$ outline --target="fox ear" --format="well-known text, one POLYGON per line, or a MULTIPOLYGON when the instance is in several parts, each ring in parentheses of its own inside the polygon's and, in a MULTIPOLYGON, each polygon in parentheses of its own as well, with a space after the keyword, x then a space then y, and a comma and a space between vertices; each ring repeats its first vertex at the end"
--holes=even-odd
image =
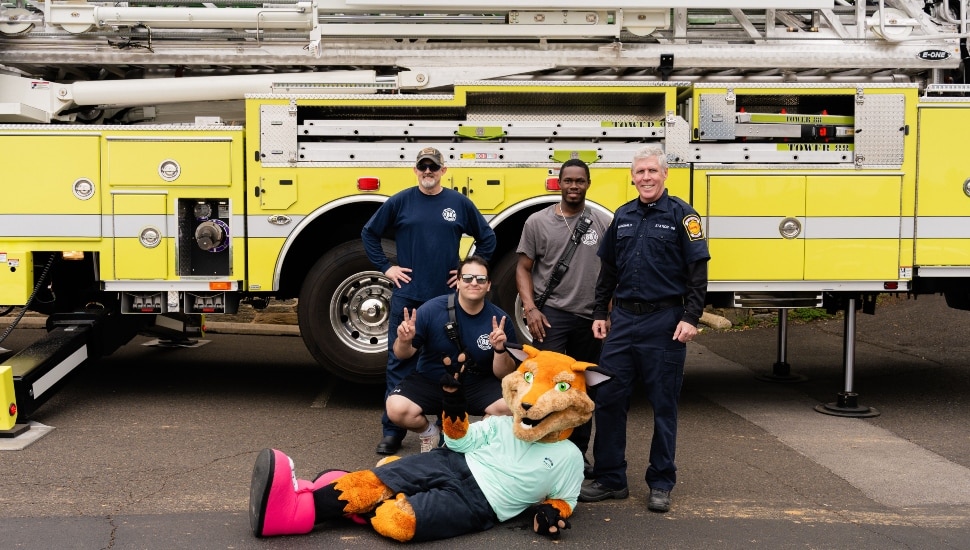
POLYGON ((590 366, 584 370, 587 387, 595 387, 612 379, 612 374, 596 366, 590 366))
POLYGON ((506 347, 511 356, 519 362, 525 361, 525 360, 538 354, 539 350, 528 345, 521 346, 517 344, 507 344, 506 347))

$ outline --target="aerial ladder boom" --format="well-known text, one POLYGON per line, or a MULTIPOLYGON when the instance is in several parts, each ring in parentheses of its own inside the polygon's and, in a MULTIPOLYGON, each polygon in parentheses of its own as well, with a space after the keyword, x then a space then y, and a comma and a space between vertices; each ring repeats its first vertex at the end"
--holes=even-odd
MULTIPOLYGON (((240 7, 238 0, 219 0, 199 6, 186 0, 145 0, 125 3, 19 0, 14 6, 0 5, 0 72, 23 79, 0 81, 0 122, 42 122, 74 119, 64 111, 123 103, 96 98, 110 86, 144 104, 192 101, 154 81, 155 94, 130 93, 121 82, 153 78, 276 74, 268 79, 219 84, 199 81, 195 97, 226 100, 225 87, 233 87, 236 100, 243 93, 264 93, 266 86, 285 82, 327 81, 321 71, 366 69, 385 85, 370 90, 387 92, 448 90, 456 81, 507 78, 578 80, 613 79, 700 81, 862 82, 945 82, 944 71, 959 68, 967 29, 967 0, 924 2, 920 0, 796 0, 785 2, 766 0, 619 0, 595 8, 579 0, 490 0, 486 2, 426 0, 284 0, 255 7, 240 7), (93 97, 82 93, 82 88, 53 84, 108 80, 93 97)), ((352 77, 349 89, 331 88, 326 93, 361 92, 363 83, 352 77)))
MULTIPOLYGON (((479 70, 489 66, 496 77, 550 70, 633 72, 663 77, 661 54, 674 57, 670 70, 692 80, 720 72, 784 71, 791 75, 826 75, 847 71, 912 73, 957 67, 960 41, 967 35, 967 0, 924 2, 920 0, 794 0, 787 2, 767 0, 619 0, 595 8, 579 0, 491 0, 487 2, 418 0, 283 0, 254 7, 237 7, 238 0, 219 0, 199 6, 186 0, 145 0, 127 3, 17 0, 16 7, 0 6, 0 47, 6 67, 26 75, 63 72, 69 80, 118 78, 134 67, 172 71, 177 67, 209 71, 241 72, 259 67, 288 68, 361 66, 479 70), (105 69, 95 74, 75 74, 81 65, 105 69), (946 53, 925 53, 929 48, 946 53)), ((433 75, 422 84, 427 89, 452 85, 433 75)), ((453 74, 458 79, 490 77, 489 73, 453 74)))

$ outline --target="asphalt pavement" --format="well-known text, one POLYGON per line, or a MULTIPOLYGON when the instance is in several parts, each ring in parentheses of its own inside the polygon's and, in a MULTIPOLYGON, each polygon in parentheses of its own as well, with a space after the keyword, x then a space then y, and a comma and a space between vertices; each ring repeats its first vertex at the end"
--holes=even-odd
MULTIPOLYGON (((553 543, 532 534, 526 518, 517 518, 486 532, 419 546, 470 548, 568 546, 579 548, 921 548, 970 549, 970 343, 965 339, 970 313, 948 309, 939 296, 882 300, 874 316, 858 315, 853 386, 861 404, 878 409, 879 416, 861 419, 823 415, 814 410, 844 388, 842 318, 790 324, 787 357, 793 372, 806 379, 792 384, 758 381, 777 359, 777 329, 705 330, 690 347, 682 399, 678 454, 679 476, 671 513, 646 512, 645 455, 651 432, 650 408, 637 393, 631 408, 628 441, 630 499, 579 505, 562 540, 553 543)), ((250 535, 246 511, 250 470, 258 450, 271 445, 292 455, 301 478, 325 468, 365 469, 374 463, 381 403, 379 388, 335 381, 312 362, 285 310, 271 322, 241 315, 225 321, 208 320, 207 344, 197 349, 159 349, 140 338, 112 355, 82 369, 33 419, 52 430, 25 450, 0 452, 0 548, 397 548, 401 546, 349 522, 327 523, 308 536, 255 539, 250 535)), ((44 333, 24 324, 2 346, 16 350, 44 333)), ((417 453, 417 437, 408 437, 401 454, 417 453)))

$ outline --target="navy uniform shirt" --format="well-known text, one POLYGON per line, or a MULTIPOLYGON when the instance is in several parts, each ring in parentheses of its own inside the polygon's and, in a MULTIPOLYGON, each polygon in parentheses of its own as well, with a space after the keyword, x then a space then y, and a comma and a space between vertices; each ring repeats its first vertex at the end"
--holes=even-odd
POLYGON ((683 200, 669 195, 667 189, 655 203, 645 204, 638 197, 618 208, 597 253, 602 261, 601 276, 597 283, 595 319, 605 319, 610 299, 652 303, 679 297, 685 297, 687 311, 686 319, 695 322, 702 314, 706 292, 706 262, 710 257, 700 218, 696 211, 683 200), (703 261, 703 281, 692 280, 691 265, 703 261))
MULTIPOLYGON (((445 325, 450 321, 447 307, 448 295, 443 295, 430 300, 417 309, 415 324, 415 334, 411 345, 418 350, 417 372, 434 381, 438 381, 446 372, 442 359, 447 356, 453 365, 457 365, 458 348, 447 336, 445 325)), ((474 315, 467 314, 461 307, 456 297, 455 311, 461 342, 466 349, 467 355, 481 372, 492 374, 493 352, 489 338, 492 327, 493 315, 498 322, 505 316, 504 328, 508 343, 517 344, 516 335, 512 325, 512 318, 497 306, 486 300, 482 311, 474 315)))

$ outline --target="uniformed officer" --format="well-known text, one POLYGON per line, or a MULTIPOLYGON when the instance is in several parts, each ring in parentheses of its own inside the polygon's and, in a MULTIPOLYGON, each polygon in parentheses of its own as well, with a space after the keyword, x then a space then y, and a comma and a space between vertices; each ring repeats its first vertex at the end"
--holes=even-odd
POLYGON ((654 429, 645 479, 650 489, 648 510, 665 513, 670 508, 670 492, 676 481, 675 451, 679 394, 682 384, 687 343, 698 333, 696 327, 704 308, 707 286, 707 263, 710 257, 700 218, 690 205, 666 191, 667 166, 665 153, 659 147, 647 146, 635 152, 631 172, 639 196, 617 210, 598 251, 602 265, 596 286, 593 331, 596 338, 605 338, 599 366, 613 374, 613 380, 599 388, 595 400, 594 479, 583 487, 579 500, 588 502, 628 497, 625 454, 627 414, 634 381, 641 380, 654 411, 654 429), (611 298, 613 303, 609 326, 606 321, 611 298))

